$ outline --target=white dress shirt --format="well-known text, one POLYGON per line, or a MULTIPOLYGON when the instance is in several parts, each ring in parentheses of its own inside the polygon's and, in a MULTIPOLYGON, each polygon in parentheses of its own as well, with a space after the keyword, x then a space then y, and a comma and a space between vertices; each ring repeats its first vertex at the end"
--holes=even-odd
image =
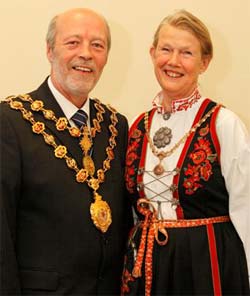
MULTIPOLYGON (((49 77, 48 80, 48 85, 50 89, 56 100, 60 106, 64 113, 71 126, 75 126, 75 123, 71 120, 72 116, 80 109, 77 107, 60 93, 54 86, 51 80, 51 77, 49 77)), ((81 110, 83 110, 88 116, 87 124, 90 126, 90 114, 89 99, 88 97, 84 105, 82 106, 81 110)))

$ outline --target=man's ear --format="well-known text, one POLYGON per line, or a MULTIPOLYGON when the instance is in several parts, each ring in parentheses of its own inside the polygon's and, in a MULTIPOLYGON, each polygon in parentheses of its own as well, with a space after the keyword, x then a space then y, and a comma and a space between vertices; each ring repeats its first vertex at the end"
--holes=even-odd
POLYGON ((53 50, 49 44, 47 42, 47 57, 50 63, 52 62, 53 58, 53 50))

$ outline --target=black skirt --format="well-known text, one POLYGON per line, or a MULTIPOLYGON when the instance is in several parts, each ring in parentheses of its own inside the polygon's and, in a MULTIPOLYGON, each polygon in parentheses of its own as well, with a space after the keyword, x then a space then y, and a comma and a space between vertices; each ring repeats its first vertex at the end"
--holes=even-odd
MULTIPOLYGON (((166 245, 161 246, 154 240, 152 259, 152 284, 150 294, 153 295, 226 295, 250 295, 248 274, 246 257, 243 245, 232 223, 230 222, 212 224, 210 228, 214 234, 212 240, 207 226, 172 228, 166 229, 168 233, 168 241, 166 245)), ((122 295, 145 295, 145 259, 142 266, 141 277, 136 278, 132 276, 132 272, 141 237, 142 227, 135 227, 131 233, 125 260, 123 276, 122 291, 122 295)))

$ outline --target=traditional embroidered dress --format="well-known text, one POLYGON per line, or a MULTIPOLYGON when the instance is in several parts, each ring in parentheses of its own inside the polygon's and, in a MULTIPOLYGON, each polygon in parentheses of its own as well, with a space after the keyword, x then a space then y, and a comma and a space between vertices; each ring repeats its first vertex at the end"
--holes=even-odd
POLYGON ((156 176, 153 171, 159 161, 150 148, 145 128, 145 113, 138 117, 131 127, 127 157, 127 170, 126 177, 127 187, 139 221, 131 231, 125 262, 123 275, 122 294, 127 295, 249 295, 249 286, 246 254, 242 242, 246 243, 244 230, 235 212, 229 212, 235 208, 237 191, 224 182, 230 179, 234 181, 228 165, 221 155, 222 148, 224 154, 225 144, 221 125, 227 122, 234 122, 239 144, 243 151, 248 150, 247 159, 242 171, 243 175, 239 174, 238 178, 245 178, 239 191, 246 191, 245 195, 238 196, 241 201, 242 210, 240 214, 244 222, 248 223, 249 199, 249 187, 245 173, 249 164, 249 147, 244 147, 245 143, 246 133, 238 118, 229 111, 208 99, 196 97, 196 98, 174 101, 171 116, 167 121, 163 119, 160 106, 155 103, 153 109, 149 112, 148 119, 151 140, 156 131, 163 126, 170 128, 173 132, 170 145, 162 150, 169 150, 173 149, 173 153, 161 160, 164 170, 164 174, 156 176), (189 133, 184 143, 174 149, 174 145, 185 133, 189 133), (189 135, 190 126, 197 126, 196 130, 189 135), (211 112, 204 122, 201 118, 211 112), (220 132, 220 142, 217 136, 220 132))

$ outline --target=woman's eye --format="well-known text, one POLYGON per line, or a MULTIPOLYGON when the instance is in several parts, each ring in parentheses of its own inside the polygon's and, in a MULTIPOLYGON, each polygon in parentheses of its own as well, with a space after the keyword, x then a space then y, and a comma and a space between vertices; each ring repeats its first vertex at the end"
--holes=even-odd
POLYGON ((184 51, 183 54, 185 56, 192 56, 192 52, 190 51, 184 51))

